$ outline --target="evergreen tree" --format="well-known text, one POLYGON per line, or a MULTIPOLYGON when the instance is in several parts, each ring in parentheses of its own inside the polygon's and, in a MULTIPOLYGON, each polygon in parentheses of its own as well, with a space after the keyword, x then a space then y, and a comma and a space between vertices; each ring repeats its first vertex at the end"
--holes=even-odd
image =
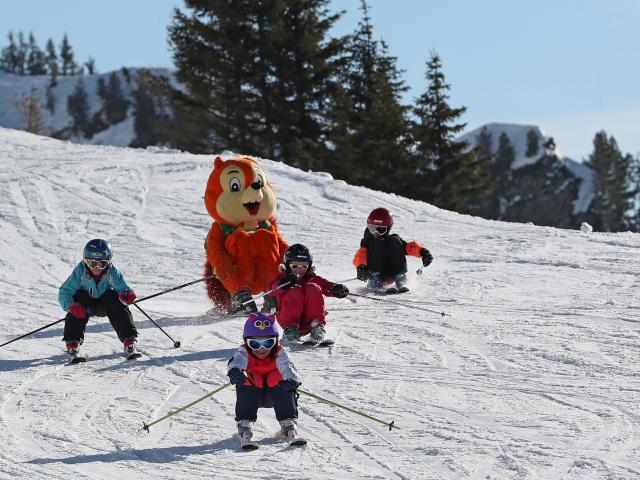
POLYGON ((152 86, 153 76, 146 70, 139 70, 136 76, 136 85, 132 92, 133 96, 132 103, 134 119, 134 128, 136 137, 129 146, 134 147, 145 147, 151 145, 158 145, 164 143, 161 133, 158 128, 159 122, 164 116, 156 106, 155 97, 152 92, 152 86))
POLYGON ((599 131, 594 138, 594 149, 585 163, 594 170, 595 180, 595 192, 593 204, 593 209, 600 222, 599 229, 603 231, 618 231, 630 229, 632 225, 635 206, 633 201, 635 193, 633 185, 633 157, 628 154, 624 155, 620 150, 614 137, 608 137, 605 131, 599 131))
POLYGON ((0 69, 9 73, 13 74, 17 73, 18 63, 18 48, 14 41, 13 32, 10 31, 8 35, 9 45, 2 50, 2 56, 0 62, 0 69))
POLYGON ((87 93, 82 79, 80 76, 76 83, 73 93, 67 99, 67 110, 72 119, 71 130, 75 135, 83 134, 88 138, 91 133, 91 124, 89 114, 89 109, 87 93))
POLYGON ((115 72, 112 72, 109 77, 108 85, 105 85, 102 79, 99 79, 98 86, 98 95, 101 96, 104 115, 107 123, 111 125, 121 122, 126 118, 129 103, 124 94, 119 77, 115 72))
POLYGON ((348 61, 342 73, 343 77, 330 117, 332 132, 330 138, 333 150, 332 174, 349 182, 388 192, 411 195, 410 182, 413 178, 414 170, 409 152, 410 145, 409 124, 407 117, 408 109, 400 103, 400 98, 407 89, 396 66, 396 58, 389 55, 386 43, 374 41, 367 2, 361 0, 362 18, 355 33, 349 40, 347 51, 348 61))
POLYGON ((16 53, 16 69, 15 73, 19 75, 25 75, 27 68, 27 52, 28 48, 24 38, 23 32, 21 30, 18 34, 18 43, 16 53))
POLYGON ((46 74, 45 56, 41 49, 38 46, 33 33, 29 33, 29 40, 27 62, 27 70, 30 75, 42 75, 46 74))
POLYGON ((46 47, 46 51, 45 60, 47 71, 51 78, 50 83, 53 87, 56 85, 59 71, 58 64, 58 57, 56 51, 55 46, 52 40, 48 39, 46 47))
POLYGON ((417 120, 413 128, 415 142, 416 160, 418 172, 414 190, 419 198, 443 208, 465 213, 470 209, 469 200, 479 196, 490 189, 491 185, 487 158, 478 154, 477 149, 471 149, 466 142, 455 142, 455 136, 465 127, 464 123, 453 123, 466 111, 466 107, 452 108, 447 103, 449 86, 445 81, 439 56, 434 51, 428 60, 426 77, 428 82, 427 90, 417 101, 414 110, 417 120))
POLYGON ((67 76, 76 74, 77 65, 75 62, 72 48, 68 41, 67 35, 65 34, 61 45, 60 52, 60 57, 61 65, 60 72, 62 76, 67 76))
POLYGON ((527 145, 525 155, 527 157, 532 157, 536 156, 539 152, 540 148, 539 141, 539 137, 537 133, 534 129, 530 129, 527 133, 527 145))
POLYGON ((478 156, 482 158, 482 164, 491 165, 492 177, 493 179, 496 175, 495 166, 496 161, 493 151, 493 137, 485 125, 475 138, 478 151, 478 156))
POLYGON ((189 150, 202 151, 229 149, 281 160, 305 168, 312 166, 316 157, 323 156, 324 143, 323 118, 331 101, 331 81, 340 46, 338 41, 325 41, 324 37, 339 16, 329 16, 325 7, 329 0, 281 0, 209 2, 186 0, 189 14, 175 10, 170 32, 174 53, 177 80, 186 87, 186 91, 172 91, 172 101, 177 112, 190 112, 189 132, 185 132, 189 150))
POLYGON ((504 173, 511 169, 513 162, 515 159, 515 150, 508 136, 505 132, 501 132, 499 137, 498 148, 496 154, 496 169, 498 174, 504 173))

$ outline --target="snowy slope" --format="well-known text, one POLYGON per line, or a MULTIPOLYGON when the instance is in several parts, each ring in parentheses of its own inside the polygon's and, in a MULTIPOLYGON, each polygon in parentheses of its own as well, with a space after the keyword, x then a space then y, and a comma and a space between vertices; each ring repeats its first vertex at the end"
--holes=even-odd
MULTIPOLYGON (((396 431, 301 395, 300 430, 310 443, 306 448, 293 450, 271 438, 278 426, 271 410, 261 410, 255 429, 261 450, 240 453, 233 438, 234 392, 227 389, 143 433, 140 426, 194 400, 225 382, 226 361, 239 343, 242 320, 214 313, 200 283, 150 300, 140 305, 183 346, 179 350, 150 322, 134 311, 146 357, 132 364, 123 362, 118 341, 106 319, 91 320, 83 348, 90 362, 74 367, 63 366, 61 323, 2 348, 0 362, 0 478, 59 479, 331 478, 336 479, 640 479, 640 351, 637 289, 640 266, 640 237, 636 234, 591 234, 519 224, 494 222, 443 211, 423 203, 344 184, 322 173, 307 173, 265 159, 264 165, 279 195, 278 223, 288 242, 306 242, 314 254, 319 274, 337 281, 355 277, 351 261, 370 208, 385 205, 395 214, 394 230, 408 240, 422 240, 436 259, 421 277, 414 274, 419 261, 409 258, 412 292, 381 301, 328 299, 328 332, 337 342, 334 348, 291 353, 308 390, 387 421, 396 421, 396 431), (423 309, 452 314, 443 317, 423 309)), ((80 258, 82 246, 91 237, 109 237, 115 252, 115 262, 141 297, 200 277, 204 236, 211 222, 201 201, 213 158, 154 149, 138 150, 73 144, 0 128, 0 341, 6 341, 64 316, 57 303, 57 288, 80 258)), ((352 291, 362 293, 360 281, 349 281, 352 291)))

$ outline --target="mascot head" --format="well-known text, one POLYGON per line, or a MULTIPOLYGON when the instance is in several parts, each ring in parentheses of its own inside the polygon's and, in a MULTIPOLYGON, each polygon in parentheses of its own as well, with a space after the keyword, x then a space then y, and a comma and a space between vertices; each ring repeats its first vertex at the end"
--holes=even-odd
POLYGON ((276 196, 271 186, 268 182, 264 170, 255 160, 243 156, 224 161, 221 157, 215 157, 214 168, 208 179, 205 195, 205 205, 210 215, 219 223, 234 226, 241 226, 248 229, 256 228, 257 224, 269 218, 275 213, 276 205, 276 196))

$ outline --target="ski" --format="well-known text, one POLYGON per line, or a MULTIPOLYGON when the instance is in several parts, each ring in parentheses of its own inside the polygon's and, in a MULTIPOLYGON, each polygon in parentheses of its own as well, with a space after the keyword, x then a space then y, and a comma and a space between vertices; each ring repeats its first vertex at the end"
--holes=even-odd
POLYGON ((233 435, 238 438, 238 439, 240 443, 240 448, 243 450, 255 450, 259 448, 259 445, 255 442, 250 439, 251 438, 247 439, 238 434, 233 435))
POLYGON ((293 447, 302 446, 307 445, 307 440, 301 437, 297 437, 289 442, 289 445, 293 447))
POLYGON ((403 286, 399 288, 398 289, 397 293, 404 293, 409 292, 409 288, 407 286, 403 286))
POLYGON ((83 355, 70 355, 70 358, 66 365, 71 365, 80 363, 84 363, 87 361, 87 357, 83 355))
POLYGON ((142 357, 142 353, 141 353, 137 351, 127 354, 125 354, 126 356, 126 360, 128 361, 136 359, 142 357))
POLYGON ((396 288, 394 287, 390 287, 383 291, 384 294, 396 294, 400 291, 396 288))
POLYGON ((305 341, 300 345, 305 346, 309 346, 326 347, 331 346, 335 344, 335 341, 331 339, 325 339, 319 342, 315 342, 312 340, 308 340, 305 341))

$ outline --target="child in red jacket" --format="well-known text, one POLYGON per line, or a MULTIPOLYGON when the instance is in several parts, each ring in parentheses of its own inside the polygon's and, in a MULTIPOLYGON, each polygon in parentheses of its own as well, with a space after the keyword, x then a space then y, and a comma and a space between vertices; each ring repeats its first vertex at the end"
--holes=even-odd
POLYGON ((237 397, 235 409, 238 433, 242 448, 247 449, 257 448, 257 444, 251 441, 252 433, 251 424, 257 420, 257 410, 262 407, 273 407, 278 421, 281 425, 281 434, 293 445, 301 445, 307 442, 297 436, 297 412, 296 390, 301 383, 295 368, 283 347, 278 344, 278 332, 274 316, 261 313, 251 313, 246 321, 243 332, 243 343, 229 361, 227 374, 236 388, 237 397))
POLYGON ((269 290, 275 289, 270 295, 276 302, 276 315, 278 322, 283 329, 283 343, 294 343, 299 342, 301 336, 309 334, 312 341, 321 342, 325 335, 325 312, 323 295, 343 298, 347 296, 349 291, 345 285, 333 283, 315 274, 312 264, 314 260, 307 247, 301 244, 293 244, 285 252, 284 261, 285 272, 280 273, 271 283, 269 290))

